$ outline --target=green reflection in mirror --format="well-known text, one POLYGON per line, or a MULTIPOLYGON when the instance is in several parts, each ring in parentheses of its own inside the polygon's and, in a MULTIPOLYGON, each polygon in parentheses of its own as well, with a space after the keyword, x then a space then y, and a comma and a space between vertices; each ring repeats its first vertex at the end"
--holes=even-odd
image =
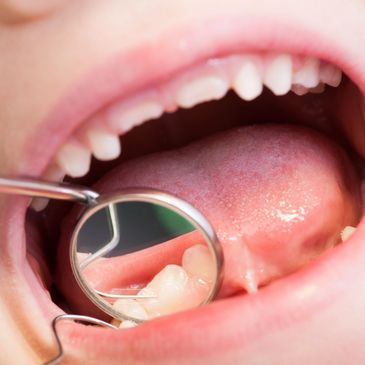
MULTIPOLYGON (((162 243, 189 232, 193 231, 195 228, 190 222, 179 214, 170 209, 154 203, 142 202, 137 201, 135 202, 124 202, 116 203, 118 214, 121 241, 116 248, 105 256, 108 257, 130 253, 150 247, 154 245, 162 243)), ((107 218, 106 208, 95 213, 84 225, 80 231, 77 243, 77 248, 78 252, 91 253, 99 249, 111 239, 111 228, 107 218)))
POLYGON ((167 233, 173 235, 171 236, 176 236, 184 234, 194 230, 194 226, 186 219, 180 215, 170 209, 161 206, 155 205, 153 208, 156 214, 158 220, 161 226, 167 233))

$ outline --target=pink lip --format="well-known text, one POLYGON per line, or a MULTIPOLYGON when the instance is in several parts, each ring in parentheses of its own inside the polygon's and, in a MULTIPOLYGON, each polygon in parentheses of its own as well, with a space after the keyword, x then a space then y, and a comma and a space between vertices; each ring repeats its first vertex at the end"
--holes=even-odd
POLYGON ((359 65, 351 62, 359 56, 353 53, 343 44, 334 43, 310 29, 292 24, 266 19, 247 17, 243 14, 235 15, 229 14, 225 17, 210 18, 178 27, 168 34, 163 34, 152 41, 139 44, 135 47, 118 53, 103 64, 88 72, 82 80, 77 80, 67 95, 53 108, 44 122, 43 127, 38 129, 25 147, 22 162, 17 170, 19 174, 39 176, 57 149, 79 125, 95 112, 116 99, 127 96, 152 84, 156 84, 189 66, 203 60, 228 54, 252 50, 268 50, 286 52, 294 54, 309 54, 337 64, 348 76, 352 78, 361 89, 365 90, 365 77, 359 65), (315 46, 312 39, 316 39, 315 46))
MULTIPOLYGON (((103 355, 102 360, 111 363, 121 363, 126 359, 137 362, 147 359, 152 363, 160 364, 169 363, 183 354, 185 363, 198 364, 201 356, 212 359, 211 364, 221 364, 234 358, 239 352, 243 363, 254 344, 276 349, 277 353, 285 350, 275 336, 280 331, 291 333, 303 330, 303 323, 309 322, 316 326, 318 307, 322 311, 331 311, 334 303, 340 300, 344 291, 356 290, 355 278, 362 278, 364 270, 365 245, 360 241, 365 235, 365 224, 360 224, 357 233, 344 245, 338 247, 307 268, 275 283, 255 296, 241 296, 223 301, 218 301, 206 307, 157 320, 127 331, 110 331, 94 328, 85 328, 76 324, 60 326, 66 351, 90 364, 98 363, 97 357, 103 355)), ((269 20, 229 14, 225 17, 213 18, 176 28, 173 33, 165 34, 149 43, 143 43, 132 49, 118 54, 112 59, 88 73, 83 80, 78 80, 70 91, 50 113, 41 130, 37 130, 25 147, 22 160, 18 167, 19 175, 39 176, 51 159, 57 149, 80 124, 100 108, 116 99, 142 89, 153 82, 158 82, 203 59, 245 50, 269 49, 313 55, 336 63, 365 91, 365 77, 360 67, 351 61, 358 56, 346 44, 332 41, 306 28, 269 20), (317 39, 313 46, 313 38, 317 39)), ((9 223, 3 229, 5 241, 25 242, 18 229, 23 226, 25 201, 17 198, 12 200, 14 207, 2 215, 2 221, 9 223), (6 217, 16 216, 11 220, 6 217)), ((25 260, 19 256, 19 246, 12 246, 15 261, 25 260)), ((56 312, 47 310, 47 319, 56 312)), ((44 303, 47 299, 38 299, 44 303)))

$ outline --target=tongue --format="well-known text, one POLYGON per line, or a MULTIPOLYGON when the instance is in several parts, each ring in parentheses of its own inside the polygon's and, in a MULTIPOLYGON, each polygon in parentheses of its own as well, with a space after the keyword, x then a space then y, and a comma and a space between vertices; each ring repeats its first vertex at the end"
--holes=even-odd
MULTIPOLYGON (((143 187, 164 190, 188 201, 202 212, 213 226, 222 245, 225 259, 224 278, 220 296, 228 296, 240 291, 255 292, 257 288, 298 269, 315 258, 325 250, 340 242, 340 233, 345 226, 357 224, 361 212, 359 179, 343 150, 318 132, 302 127, 283 125, 260 125, 230 130, 193 143, 185 148, 153 154, 125 162, 102 178, 94 188, 100 193, 117 191, 129 187, 143 187)), ((101 315, 95 308, 91 308, 86 298, 80 298, 70 270, 64 264, 68 256, 67 244, 77 213, 77 209, 67 217, 62 228, 63 236, 58 257, 58 284, 65 296, 70 299, 69 303, 77 310, 89 310, 88 315, 101 315)), ((114 274, 107 274, 104 264, 103 269, 90 274, 96 281, 107 280, 103 285, 113 287, 111 278, 114 274)), ((166 243, 165 253, 190 247, 188 241, 179 243, 170 241, 166 243)), ((136 264, 132 259, 129 265, 124 259, 123 264, 117 266, 136 274, 136 264)), ((157 253, 158 259, 153 260, 155 265, 162 265, 164 255, 157 253)), ((152 262, 138 266, 149 269, 152 262)))
POLYGON ((260 125, 230 130, 193 143, 187 147, 167 152, 158 153, 128 161, 115 169, 98 182, 96 190, 102 192, 112 192, 127 187, 142 187, 155 188, 172 193, 190 202, 206 216, 214 228, 223 247, 225 262, 224 280, 221 295, 229 295, 241 290, 255 291, 257 287, 296 270, 317 256, 323 251, 339 243, 341 230, 347 225, 356 225, 360 214, 359 180, 343 150, 321 134, 305 128, 285 125, 260 125))

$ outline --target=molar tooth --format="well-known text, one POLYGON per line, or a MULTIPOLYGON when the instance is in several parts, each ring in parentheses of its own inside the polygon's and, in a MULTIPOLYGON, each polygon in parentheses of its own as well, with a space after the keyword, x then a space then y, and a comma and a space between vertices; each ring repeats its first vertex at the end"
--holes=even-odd
POLYGON ((137 300, 129 299, 119 299, 115 301, 112 308, 126 315, 137 319, 144 320, 148 319, 148 316, 144 308, 137 300))
POLYGON ((144 299, 143 302, 144 307, 150 316, 153 317, 169 314, 177 311, 183 309, 187 299, 187 287, 189 278, 185 270, 181 267, 177 265, 167 265, 156 275, 148 285, 139 292, 139 294, 156 295, 156 298, 144 299))
POLYGON ((136 103, 132 105, 121 103, 114 105, 108 109, 107 114, 107 121, 112 130, 119 134, 120 133, 124 133, 148 120, 160 118, 159 117, 163 114, 164 110, 162 105, 154 101, 149 101, 147 100, 136 103))
POLYGON ((276 95, 284 95, 289 92, 291 88, 292 80, 292 60, 291 56, 286 54, 282 54, 274 57, 270 60, 268 65, 266 67, 264 75, 264 84, 276 95))
POLYGON ((88 144, 91 149, 94 156, 98 159, 102 161, 106 161, 118 158, 121 152, 121 146, 119 138, 117 135, 112 133, 101 127, 96 126, 94 127, 90 127, 86 132, 86 137, 88 144))
POLYGON ((319 82, 319 61, 317 58, 309 57, 305 59, 305 60, 302 66, 298 70, 294 72, 293 77, 293 84, 298 84, 303 86, 307 88, 313 88, 317 86, 319 82))
POLYGON ((251 101, 257 97, 261 94, 263 89, 263 85, 260 73, 254 61, 248 59, 243 61, 238 71, 234 77, 233 83, 233 87, 236 93, 243 99, 247 101, 251 101))
POLYGON ((347 226, 342 230, 341 235, 342 242, 343 242, 347 241, 354 232, 355 232, 356 228, 356 227, 351 226, 347 226))
POLYGON ((337 67, 331 64, 327 63, 322 63, 320 69, 319 75, 320 79, 323 83, 327 84, 333 87, 337 87, 340 85, 342 78, 342 71, 337 67))
POLYGON ((131 320, 125 320, 120 323, 119 328, 123 329, 132 328, 137 326, 139 325, 135 322, 131 320))
POLYGON ((58 164, 64 171, 68 175, 72 177, 81 177, 87 174, 89 170, 90 166, 91 158, 91 154, 90 150, 79 142, 74 139, 68 142, 58 151, 56 156, 56 160, 58 164))
POLYGON ((176 96, 176 103, 181 107, 186 108, 190 108, 198 104, 212 100, 217 100, 222 98, 227 92, 229 88, 228 82, 222 77, 210 75, 211 76, 206 76, 197 78, 186 82, 183 86, 178 89, 176 96))
POLYGON ((197 244, 186 249, 183 255, 182 260, 182 265, 185 270, 190 276, 194 276, 199 278, 209 283, 213 282, 216 274, 215 271, 215 267, 212 255, 209 250, 206 246, 201 244, 197 244))

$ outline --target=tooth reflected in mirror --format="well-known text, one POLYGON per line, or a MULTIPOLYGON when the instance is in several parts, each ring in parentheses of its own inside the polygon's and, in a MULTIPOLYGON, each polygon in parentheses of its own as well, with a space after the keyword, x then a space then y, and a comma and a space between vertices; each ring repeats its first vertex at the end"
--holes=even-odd
POLYGON ((213 230, 202 215, 184 202, 185 206, 191 208, 186 215, 173 206, 164 203, 125 199, 117 202, 107 202, 92 209, 82 217, 75 232, 71 249, 71 258, 75 275, 81 287, 95 304, 117 319, 139 322, 193 308, 209 302, 218 290, 222 260, 220 256, 220 249, 213 230))

